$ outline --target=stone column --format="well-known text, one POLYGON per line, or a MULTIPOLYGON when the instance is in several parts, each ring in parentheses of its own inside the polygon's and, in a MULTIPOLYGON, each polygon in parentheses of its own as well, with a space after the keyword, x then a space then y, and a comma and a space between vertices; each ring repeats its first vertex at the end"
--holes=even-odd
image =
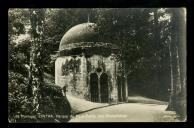
POLYGON ((55 83, 57 86, 58 82, 57 84, 58 78, 58 74, 57 70, 58 66, 58 57, 55 62, 55 83))
POLYGON ((124 98, 127 103, 128 97, 128 86, 127 77, 126 68, 126 64, 127 63, 123 62, 124 66, 123 64, 124 72, 124 77, 125 81, 124 79, 125 91, 125 98, 124 98))
POLYGON ((81 77, 80 81, 81 85, 80 83, 81 87, 80 90, 81 88, 80 92, 81 90, 83 94, 83 99, 84 97, 84 96, 87 92, 88 94, 89 89, 88 91, 87 80, 87 61, 85 57, 85 55, 86 54, 82 53, 81 62, 80 68, 81 70, 81 77))
POLYGON ((111 98, 114 100, 112 101, 118 103, 118 92, 117 81, 116 77, 117 73, 116 75, 117 69, 117 64, 114 60, 113 71, 114 69, 112 76, 112 83, 111 87, 112 85, 111 98))

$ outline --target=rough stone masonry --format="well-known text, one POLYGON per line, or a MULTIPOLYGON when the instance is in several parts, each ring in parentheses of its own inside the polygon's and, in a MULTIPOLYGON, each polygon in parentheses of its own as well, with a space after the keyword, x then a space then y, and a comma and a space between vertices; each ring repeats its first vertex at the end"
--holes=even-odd
POLYGON ((59 48, 59 53, 57 58, 55 62, 55 81, 56 85, 66 89, 66 94, 74 96, 78 98, 85 99, 93 102, 112 103, 125 102, 127 98, 128 94, 127 80, 125 73, 125 68, 123 63, 118 57, 121 53, 119 47, 115 45, 110 43, 106 43, 98 40, 98 32, 96 31, 97 25, 93 23, 84 23, 75 26, 70 29, 65 34, 61 40, 59 48))

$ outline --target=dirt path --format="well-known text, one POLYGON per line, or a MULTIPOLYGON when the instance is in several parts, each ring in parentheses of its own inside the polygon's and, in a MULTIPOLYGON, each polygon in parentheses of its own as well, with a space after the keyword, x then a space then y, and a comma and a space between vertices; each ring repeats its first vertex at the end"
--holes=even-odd
POLYGON ((170 111, 165 111, 167 105, 155 104, 135 103, 126 103, 114 105, 102 104, 98 103, 94 103, 87 101, 83 101, 72 97, 68 97, 69 101, 70 101, 73 108, 77 113, 69 122, 177 122, 180 120, 176 119, 176 115, 174 112, 170 111))
POLYGON ((82 113, 75 116, 75 117, 70 120, 70 122, 166 122, 179 121, 175 119, 176 115, 174 112, 169 112, 165 111, 165 110, 167 106, 165 105, 144 104, 138 103, 127 103, 125 104, 121 104, 110 106, 92 110, 87 112, 82 113))

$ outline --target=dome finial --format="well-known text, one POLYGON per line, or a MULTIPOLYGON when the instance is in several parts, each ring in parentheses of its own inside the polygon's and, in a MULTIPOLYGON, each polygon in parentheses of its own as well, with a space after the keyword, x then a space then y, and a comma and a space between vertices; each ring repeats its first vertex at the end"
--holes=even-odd
POLYGON ((89 13, 88 16, 88 23, 90 22, 89 19, 90 21, 89 17, 89 13))

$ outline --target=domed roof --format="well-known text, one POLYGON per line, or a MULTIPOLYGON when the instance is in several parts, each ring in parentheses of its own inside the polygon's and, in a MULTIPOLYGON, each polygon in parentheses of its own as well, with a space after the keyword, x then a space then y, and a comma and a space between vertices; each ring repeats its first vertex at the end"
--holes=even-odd
POLYGON ((60 43, 59 50, 64 50, 65 47, 69 44, 83 42, 95 42, 93 41, 97 40, 97 25, 94 23, 81 23, 83 24, 79 24, 75 26, 68 30, 62 38, 60 43))

